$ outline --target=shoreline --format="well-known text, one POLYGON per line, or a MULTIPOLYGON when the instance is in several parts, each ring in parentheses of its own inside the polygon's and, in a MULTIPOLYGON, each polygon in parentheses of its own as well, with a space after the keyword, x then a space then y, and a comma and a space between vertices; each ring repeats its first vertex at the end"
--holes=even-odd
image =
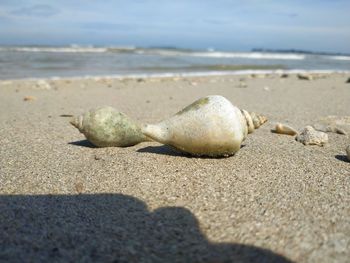
POLYGON ((328 75, 337 74, 350 74, 350 70, 319 70, 285 69, 278 69, 274 70, 248 70, 226 71, 216 71, 200 72, 178 73, 174 73, 168 72, 168 73, 132 74, 101 75, 87 75, 67 77, 63 76, 63 77, 56 76, 48 77, 11 78, 7 79, 0 79, 0 83, 10 81, 36 81, 45 80, 49 81, 62 80, 81 80, 112 79, 118 80, 133 79, 144 78, 142 79, 163 78, 174 78, 178 77, 182 78, 191 77, 208 77, 231 76, 245 76, 255 74, 276 75, 289 74, 293 75, 300 74, 324 74, 328 75))

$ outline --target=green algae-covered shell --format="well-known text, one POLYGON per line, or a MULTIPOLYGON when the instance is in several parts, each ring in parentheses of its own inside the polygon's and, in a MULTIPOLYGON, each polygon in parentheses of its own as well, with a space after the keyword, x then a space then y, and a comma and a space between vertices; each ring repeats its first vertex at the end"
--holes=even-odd
POLYGON ((148 140, 141 132, 140 126, 132 119, 125 114, 111 107, 101 107, 89 110, 89 111, 79 116, 73 118, 70 122, 75 127, 93 144, 98 147, 107 147, 116 146, 121 147, 132 146, 144 141, 148 140))

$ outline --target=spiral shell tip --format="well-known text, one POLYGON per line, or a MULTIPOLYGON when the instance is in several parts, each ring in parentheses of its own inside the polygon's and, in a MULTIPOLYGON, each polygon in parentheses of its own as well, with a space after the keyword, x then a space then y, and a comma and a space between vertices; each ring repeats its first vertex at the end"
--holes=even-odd
POLYGON ((267 122, 268 119, 265 116, 258 114, 254 112, 250 112, 249 114, 255 130, 256 129, 258 128, 266 122, 267 122))
POLYGON ((82 128, 82 120, 83 120, 82 116, 75 116, 73 117, 72 117, 70 121, 69 121, 71 125, 72 125, 78 129, 79 130, 83 129, 82 128))

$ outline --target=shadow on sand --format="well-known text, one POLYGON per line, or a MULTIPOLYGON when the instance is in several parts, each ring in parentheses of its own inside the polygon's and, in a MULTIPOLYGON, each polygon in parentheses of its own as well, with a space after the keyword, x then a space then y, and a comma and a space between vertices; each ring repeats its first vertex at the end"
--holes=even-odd
MULTIPOLYGON (((148 153, 164 155, 175 156, 191 158, 211 159, 224 159, 228 157, 220 157, 200 156, 194 156, 187 153, 181 152, 176 150, 169 146, 165 145, 160 145, 158 146, 148 146, 137 150, 137 152, 144 153, 148 153)), ((246 146, 244 145, 242 145, 241 148, 241 149, 246 146)))
POLYGON ((87 140, 80 140, 78 141, 70 142, 67 144, 78 146, 92 148, 98 148, 92 144, 92 143, 87 140))
POLYGON ((289 260, 268 250, 248 245, 209 242, 200 230, 196 218, 189 210, 179 207, 165 207, 149 212, 145 203, 135 198, 119 194, 105 194, 83 195, 48 195, 28 196, 12 195, 0 196, 0 262, 7 262, 261 262, 290 262, 289 260))
POLYGON ((177 151, 174 149, 166 145, 158 145, 156 146, 148 146, 137 150, 137 152, 142 153, 148 153, 173 156, 188 157, 192 157, 188 154, 177 151))
POLYGON ((347 156, 345 155, 335 155, 335 158, 341 161, 346 162, 350 162, 347 158, 347 156))
MULTIPOLYGON (((220 157, 200 156, 194 156, 189 154, 175 149, 170 146, 166 145, 158 145, 154 146, 147 146, 143 148, 138 149, 137 152, 142 153, 148 153, 162 155, 175 156, 179 157, 192 158, 211 159, 215 159, 228 158, 226 157, 220 157)), ((78 141, 69 142, 68 144, 76 146, 91 148, 99 148, 95 146, 92 143, 87 140, 80 140, 78 141)), ((245 147, 245 145, 241 145, 241 149, 245 147)))

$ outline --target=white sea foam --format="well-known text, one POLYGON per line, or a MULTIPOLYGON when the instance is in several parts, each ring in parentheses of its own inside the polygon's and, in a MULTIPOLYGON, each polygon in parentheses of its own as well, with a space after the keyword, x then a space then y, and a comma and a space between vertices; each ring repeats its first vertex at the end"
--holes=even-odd
POLYGON ((304 60, 306 55, 300 54, 276 53, 251 52, 226 52, 208 51, 200 52, 188 51, 160 49, 145 49, 143 50, 136 50, 136 53, 142 54, 146 53, 147 54, 152 54, 164 56, 190 56, 195 57, 218 58, 235 58, 254 59, 277 60, 304 60))
POLYGON ((107 48, 87 47, 11 47, 9 48, 0 48, 1 51, 7 51, 28 52, 42 52, 61 53, 97 53, 106 52, 107 48))
POLYGON ((339 60, 350 61, 350 56, 329 56, 328 58, 335 60, 339 60))
POLYGON ((26 52, 40 52, 61 53, 94 53, 115 52, 132 52, 137 49, 136 48, 132 46, 108 47, 100 47, 86 46, 70 45, 72 46, 64 47, 0 47, 0 51, 5 51, 26 52))
MULTIPOLYGON (((25 47, 27 46, 19 47, 14 46, 12 47, 0 47, 0 51, 30 52, 34 52, 41 53, 39 52, 62 53, 102 53, 106 52, 121 53, 147 54, 163 56, 184 56, 210 58, 236 58, 258 60, 303 60, 306 58, 306 54, 283 53, 259 52, 221 52, 211 49, 201 52, 188 50, 160 48, 139 48, 132 46, 110 46, 102 47, 71 45, 64 47, 47 47, 43 46, 37 47, 25 47)), ((324 58, 333 60, 350 61, 350 56, 331 56, 325 55, 324 58)))
POLYGON ((336 73, 341 74, 350 74, 350 71, 346 70, 304 70, 300 69, 288 70, 283 70, 279 69, 277 70, 249 70, 227 71, 212 71, 194 72, 178 73, 168 72, 164 73, 136 74, 132 74, 98 75, 87 75, 83 76, 63 77, 56 76, 52 77, 42 78, 32 78, 10 79, 6 79, 0 80, 0 82, 18 80, 29 80, 33 81, 46 80, 58 80, 62 79, 66 80, 93 79, 93 80, 112 79, 134 79, 143 78, 147 79, 152 78, 162 78, 185 77, 192 77, 221 76, 240 75, 263 74, 273 74, 280 75, 285 73, 288 74, 299 74, 303 73, 320 74, 332 74, 336 73))
POLYGON ((138 50, 142 53, 142 49, 138 49, 132 46, 104 47, 83 46, 71 45, 73 46, 65 47, 0 47, 0 51, 4 51, 27 52, 39 52, 62 53, 98 53, 111 52, 115 53, 120 52, 135 52, 138 50))
POLYGON ((72 45, 68 47, 0 47, 0 51, 32 52, 40 52, 63 53, 92 53, 115 52, 115 53, 122 52, 127 52, 141 54, 150 54, 164 56, 190 56, 195 57, 218 58, 235 58, 256 59, 279 60, 303 60, 306 55, 298 54, 270 53, 256 52, 227 52, 207 51, 201 52, 187 51, 167 49, 157 49, 137 48, 132 46, 118 47, 102 47, 84 46, 72 45))
POLYGON ((195 52, 190 54, 192 56, 204 57, 223 58, 236 58, 257 59, 264 59, 283 60, 301 60, 305 59, 305 55, 297 54, 272 53, 250 52, 199 52, 195 52))

